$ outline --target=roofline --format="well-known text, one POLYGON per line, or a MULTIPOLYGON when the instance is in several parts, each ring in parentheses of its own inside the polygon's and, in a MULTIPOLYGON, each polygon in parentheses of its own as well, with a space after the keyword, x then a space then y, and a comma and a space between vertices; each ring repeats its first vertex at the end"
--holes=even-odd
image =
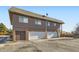
MULTIPOLYGON (((8 9, 9 14, 11 23, 12 25, 11 17, 10 13, 16 13, 21 14, 27 16, 24 14, 18 12, 12 11, 10 10, 13 8, 18 9, 22 11, 26 11, 25 12, 27 11, 19 8, 13 7, 9 8, 11 9, 8 9)), ((53 21, 53 20, 54 19, 56 18, 53 18, 52 19, 52 20, 48 20, 50 19, 45 19, 45 20, 58 23, 60 24, 64 24, 64 22, 60 20, 56 19, 56 20, 57 21, 53 21), (56 22, 59 21, 61 22, 56 22)), ((44 19, 43 17, 36 17, 31 15, 27 15, 28 16, 29 16, 37 18, 44 19)), ((36 14, 42 16, 42 15, 35 13, 32 12, 30 13, 36 14)), ((47 18, 51 18, 46 16, 44 17, 47 18)), ((26 12, 30 12, 30 11, 28 11, 26 12)))

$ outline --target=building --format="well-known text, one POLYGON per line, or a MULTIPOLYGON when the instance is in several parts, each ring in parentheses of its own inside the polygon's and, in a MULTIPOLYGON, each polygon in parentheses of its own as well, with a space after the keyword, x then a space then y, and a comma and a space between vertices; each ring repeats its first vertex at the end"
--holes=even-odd
POLYGON ((40 15, 32 12, 23 10, 15 7, 11 7, 9 10, 9 13, 11 24, 13 27, 13 39, 14 41, 19 40, 25 40, 38 39, 42 39, 43 37, 43 39, 56 37, 60 37, 60 34, 62 30, 62 26, 61 28, 62 24, 64 24, 64 22, 60 20, 55 19, 44 15, 40 15))

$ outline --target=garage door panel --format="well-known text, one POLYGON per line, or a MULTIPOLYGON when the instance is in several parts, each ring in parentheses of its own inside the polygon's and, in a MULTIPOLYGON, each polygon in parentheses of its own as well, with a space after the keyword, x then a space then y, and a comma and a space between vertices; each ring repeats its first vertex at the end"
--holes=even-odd
POLYGON ((45 37, 45 32, 30 32, 29 35, 29 39, 41 39, 45 37))
POLYGON ((47 35, 48 38, 53 38, 57 37, 57 32, 48 32, 47 35))
MULTIPOLYGON (((29 37, 30 41, 32 39, 41 39, 45 38, 45 32, 29 32, 29 37)), ((57 37, 57 32, 47 32, 47 38, 53 38, 57 37)))

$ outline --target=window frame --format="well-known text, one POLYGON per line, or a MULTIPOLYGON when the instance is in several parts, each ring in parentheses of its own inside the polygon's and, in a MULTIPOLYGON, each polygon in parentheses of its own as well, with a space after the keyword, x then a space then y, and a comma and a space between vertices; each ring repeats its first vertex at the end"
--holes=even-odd
POLYGON ((51 22, 47 22, 47 26, 51 26, 51 22))
POLYGON ((22 23, 28 23, 28 17, 19 15, 19 22, 22 23))
POLYGON ((42 23, 42 21, 38 19, 35 19, 35 24, 37 25, 41 25, 42 23))
POLYGON ((54 23, 54 26, 58 25, 56 24, 58 23, 54 23))

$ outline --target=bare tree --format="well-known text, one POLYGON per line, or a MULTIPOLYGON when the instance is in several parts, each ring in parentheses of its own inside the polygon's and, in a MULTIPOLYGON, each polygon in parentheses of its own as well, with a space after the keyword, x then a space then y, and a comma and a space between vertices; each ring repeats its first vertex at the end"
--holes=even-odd
POLYGON ((73 35, 75 38, 79 38, 79 25, 78 23, 75 29, 75 31, 73 31, 73 35))

